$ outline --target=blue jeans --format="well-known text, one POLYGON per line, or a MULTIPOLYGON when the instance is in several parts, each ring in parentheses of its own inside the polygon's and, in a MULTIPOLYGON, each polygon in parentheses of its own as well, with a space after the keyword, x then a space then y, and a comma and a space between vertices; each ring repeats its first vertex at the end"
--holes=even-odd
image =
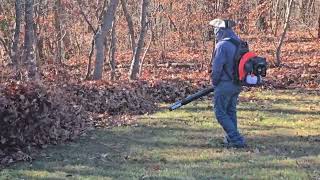
POLYGON ((214 102, 214 111, 217 119, 219 123, 223 128, 227 135, 227 137, 231 144, 236 145, 240 145, 240 146, 245 144, 245 140, 244 139, 240 134, 238 130, 237 123, 237 110, 236 108, 239 95, 241 91, 241 87, 234 84, 233 82, 229 81, 222 81, 215 87, 213 104, 214 102))

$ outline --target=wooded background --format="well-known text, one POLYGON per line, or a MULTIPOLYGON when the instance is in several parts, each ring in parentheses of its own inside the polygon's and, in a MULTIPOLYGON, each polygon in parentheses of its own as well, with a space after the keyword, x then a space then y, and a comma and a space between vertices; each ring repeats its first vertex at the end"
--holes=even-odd
MULTIPOLYGON (((14 76, 19 79, 40 78, 44 76, 48 64, 57 67, 70 64, 86 66, 86 71, 82 70, 77 77, 88 79, 116 79, 123 78, 138 79, 148 72, 143 69, 143 65, 148 66, 164 65, 170 63, 179 66, 177 63, 188 65, 198 64, 202 66, 207 66, 212 53, 213 41, 209 39, 209 29, 208 22, 215 18, 228 18, 237 21, 236 32, 251 45, 252 49, 268 57, 269 62, 278 66, 282 64, 281 48, 288 32, 294 35, 287 39, 303 39, 316 40, 320 38, 320 2, 315 0, 214 0, 186 1, 146 0, 137 1, 115 0, 98 0, 92 1, 76 0, 72 1, 60 0, 1 0, 0 7, 0 42, 1 51, 0 56, 2 68, 9 66, 19 73, 14 76), (264 46, 268 47, 267 52, 260 51, 264 46), (125 68, 127 73, 119 72, 121 68, 125 68), (185 60, 182 56, 187 56, 185 60)), ((298 44, 303 49, 305 40, 301 40, 298 44)))

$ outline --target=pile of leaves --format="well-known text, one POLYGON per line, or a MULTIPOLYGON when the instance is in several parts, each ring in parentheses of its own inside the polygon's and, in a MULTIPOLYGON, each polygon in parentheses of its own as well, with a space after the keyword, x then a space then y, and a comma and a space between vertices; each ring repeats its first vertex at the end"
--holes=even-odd
POLYGON ((138 82, 117 83, 99 82, 88 82, 80 84, 70 84, 65 86, 64 90, 75 96, 76 104, 79 104, 83 109, 85 111, 89 113, 93 123, 97 126, 102 127, 116 126, 123 125, 127 125, 129 120, 135 115, 140 115, 155 112, 158 108, 157 103, 161 103, 165 102, 170 103, 182 98, 198 90, 198 87, 187 82, 175 81, 159 81, 150 83, 145 81, 140 81, 138 82))
POLYGON ((196 82, 172 80, 170 81, 158 81, 153 83, 149 86, 148 87, 147 93, 150 94, 155 102, 164 103, 162 102, 168 103, 172 103, 182 98, 184 98, 191 94, 195 93, 203 88, 205 88, 209 87, 209 84, 205 83, 201 82, 203 81, 197 82, 196 82))
POLYGON ((116 83, 111 84, 106 82, 86 82, 78 84, 68 84, 56 86, 48 84, 28 83, 14 82, 1 84, 0 89, 0 161, 1 165, 6 165, 16 161, 27 160, 32 160, 31 154, 35 148, 43 148, 50 144, 55 144, 69 140, 73 140, 88 128, 93 126, 100 127, 106 127, 132 124, 134 122, 133 115, 139 115, 154 112, 157 108, 157 103, 164 102, 173 102, 186 96, 198 90, 199 87, 193 85, 186 81, 161 81, 153 82, 142 81, 138 82, 116 83))
POLYGON ((72 85, 68 87, 67 91, 72 92, 78 99, 78 103, 83 105, 84 110, 91 112, 100 114, 105 113, 111 116, 113 115, 130 114, 134 114, 136 115, 143 114, 150 111, 155 108, 155 104, 145 93, 142 89, 135 89, 131 87, 107 86, 103 86, 97 87, 92 85, 88 86, 83 85, 83 86, 72 85))
POLYGON ((71 140, 73 139, 83 132, 87 128, 91 125, 86 121, 88 118, 87 114, 80 107, 73 103, 72 99, 66 93, 53 88, 51 89, 35 83, 30 83, 22 84, 18 82, 13 82, 11 83, 2 84, 0 88, 0 121, 1 125, 0 130, 0 155, 1 165, 8 164, 16 161, 25 160, 31 160, 31 157, 28 155, 34 147, 45 147, 49 144, 56 144, 62 141, 71 140))

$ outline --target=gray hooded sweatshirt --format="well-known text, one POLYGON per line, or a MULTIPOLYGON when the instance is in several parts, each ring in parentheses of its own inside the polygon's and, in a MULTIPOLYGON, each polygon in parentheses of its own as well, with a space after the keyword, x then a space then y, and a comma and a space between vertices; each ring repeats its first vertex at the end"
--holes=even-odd
POLYGON ((237 49, 235 45, 226 39, 231 38, 235 40, 240 41, 240 38, 234 33, 232 29, 221 28, 216 35, 217 43, 214 51, 212 57, 212 74, 211 76, 213 85, 216 86, 222 81, 233 81, 233 77, 234 57, 237 49))

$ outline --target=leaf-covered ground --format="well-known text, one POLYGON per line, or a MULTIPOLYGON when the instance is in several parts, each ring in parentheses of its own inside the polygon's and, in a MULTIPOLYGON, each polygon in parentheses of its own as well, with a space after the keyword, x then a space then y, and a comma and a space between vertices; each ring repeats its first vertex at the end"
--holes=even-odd
POLYGON ((94 130, 82 136, 76 141, 51 147, 39 152, 39 157, 31 163, 18 163, 1 171, 0 179, 274 179, 320 179, 320 101, 319 92, 276 91, 246 92, 241 95, 239 110, 239 121, 241 130, 248 140, 249 148, 241 150, 223 148, 221 141, 223 131, 213 117, 210 100, 195 102, 175 112, 168 112, 165 108, 156 114, 140 117, 137 125, 107 129, 94 130))

